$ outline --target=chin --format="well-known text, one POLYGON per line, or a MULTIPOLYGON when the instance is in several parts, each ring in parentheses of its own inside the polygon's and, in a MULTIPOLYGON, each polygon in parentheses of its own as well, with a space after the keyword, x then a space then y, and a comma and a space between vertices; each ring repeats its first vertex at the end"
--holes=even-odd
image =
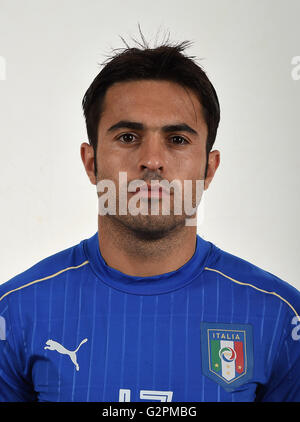
POLYGON ((145 216, 139 215, 137 216, 128 218, 124 218, 124 216, 119 216, 118 220, 139 239, 144 240, 157 240, 162 239, 166 237, 176 230, 185 225, 185 216, 145 216))

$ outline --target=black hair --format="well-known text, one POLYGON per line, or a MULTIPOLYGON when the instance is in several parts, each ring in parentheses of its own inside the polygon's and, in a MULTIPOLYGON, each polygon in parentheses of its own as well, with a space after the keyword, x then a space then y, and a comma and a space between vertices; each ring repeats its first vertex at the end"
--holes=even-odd
MULTIPOLYGON (((180 43, 173 44, 166 42, 155 48, 150 49, 142 34, 143 45, 137 42, 138 46, 130 48, 123 38, 121 37, 127 48, 119 49, 108 59, 104 62, 104 66, 95 78, 86 92, 82 101, 89 143, 93 146, 95 154, 94 162, 95 164, 95 172, 97 172, 96 159, 96 153, 98 138, 98 127, 101 117, 105 95, 109 87, 113 84, 119 82, 142 80, 164 80, 174 82, 184 87, 192 90, 196 95, 201 103, 208 130, 208 134, 206 144, 206 159, 214 144, 220 119, 220 108, 218 98, 215 89, 204 71, 194 60, 195 56, 187 56, 182 52, 192 43, 189 41, 184 41, 180 43)), ((206 176, 208 161, 206 162, 205 177, 206 176)))

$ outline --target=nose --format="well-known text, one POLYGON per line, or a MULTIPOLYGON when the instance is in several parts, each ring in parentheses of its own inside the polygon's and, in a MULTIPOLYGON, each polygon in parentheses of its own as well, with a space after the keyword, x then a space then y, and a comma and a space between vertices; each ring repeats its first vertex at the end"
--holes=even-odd
POLYGON ((143 171, 143 172, 147 170, 153 172, 157 172, 162 173, 165 168, 165 153, 162 141, 158 137, 150 136, 146 139, 144 139, 139 152, 139 160, 138 164, 139 170, 143 171))

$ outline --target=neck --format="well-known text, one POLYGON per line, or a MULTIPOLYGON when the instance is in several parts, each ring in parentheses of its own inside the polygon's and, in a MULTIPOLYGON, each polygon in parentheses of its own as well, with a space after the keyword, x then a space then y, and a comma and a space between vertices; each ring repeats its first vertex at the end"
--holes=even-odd
POLYGON ((107 216, 98 216, 98 232, 100 251, 103 258, 107 265, 128 275, 145 277, 162 274, 176 270, 188 262, 195 252, 196 242, 196 226, 179 226, 162 238, 156 239, 143 239, 134 232, 125 226, 107 216))

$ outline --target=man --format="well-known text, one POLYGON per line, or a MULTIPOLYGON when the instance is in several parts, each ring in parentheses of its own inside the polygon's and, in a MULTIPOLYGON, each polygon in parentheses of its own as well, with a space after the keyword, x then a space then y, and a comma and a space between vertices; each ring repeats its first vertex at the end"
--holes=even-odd
POLYGON ((192 402, 213 401, 299 401, 300 350, 297 331, 300 306, 300 296, 297 290, 277 277, 238 257, 229 254, 197 235, 197 226, 192 223, 202 191, 209 187, 220 162, 220 152, 212 149, 216 135, 220 116, 218 97, 204 70, 182 52, 188 44, 182 43, 176 46, 166 45, 155 48, 128 48, 112 57, 97 76, 84 96, 83 103, 89 142, 81 144, 81 157, 91 183, 97 186, 99 204, 98 231, 90 238, 73 247, 47 258, 0 286, 0 314, 2 318, 2 339, 0 343, 0 397, 2 401, 188 401, 192 402), (188 195, 193 207, 182 207, 182 212, 177 212, 177 205, 185 205, 188 195), (173 183, 171 190, 157 182, 173 183), (101 181, 110 181, 105 190, 101 181), (153 203, 157 212, 149 212, 153 203), (193 182, 189 190, 187 181, 193 182), (169 213, 166 203, 169 199, 169 213))

